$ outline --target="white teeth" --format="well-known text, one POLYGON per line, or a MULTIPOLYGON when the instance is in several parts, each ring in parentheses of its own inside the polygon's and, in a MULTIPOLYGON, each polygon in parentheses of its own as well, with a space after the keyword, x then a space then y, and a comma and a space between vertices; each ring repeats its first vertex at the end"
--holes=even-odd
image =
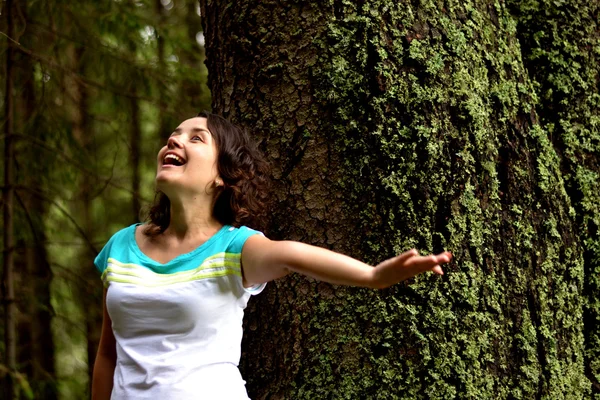
POLYGON ((178 163, 183 164, 183 159, 178 156, 174 154, 167 154, 164 158, 165 162, 168 158, 176 160, 178 163))

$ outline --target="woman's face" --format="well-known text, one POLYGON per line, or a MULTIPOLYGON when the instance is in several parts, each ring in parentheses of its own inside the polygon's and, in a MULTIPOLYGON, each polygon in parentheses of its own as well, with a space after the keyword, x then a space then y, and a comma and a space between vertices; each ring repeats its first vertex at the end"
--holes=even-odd
POLYGON ((211 133, 207 127, 207 122, 205 118, 196 117, 184 121, 177 127, 168 140, 166 145, 158 152, 156 181, 157 189, 169 196, 174 193, 185 194, 199 194, 203 195, 212 194, 218 176, 217 163, 217 149, 211 133))

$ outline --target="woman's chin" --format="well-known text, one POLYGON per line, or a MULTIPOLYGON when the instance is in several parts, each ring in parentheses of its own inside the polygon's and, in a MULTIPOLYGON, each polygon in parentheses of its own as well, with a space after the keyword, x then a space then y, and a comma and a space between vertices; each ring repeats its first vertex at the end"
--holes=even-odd
POLYGON ((171 191, 177 186, 173 180, 161 174, 157 174, 155 181, 156 190, 165 193, 171 191))
POLYGON ((155 182, 156 182, 155 186, 157 191, 164 193, 167 197, 172 198, 172 196, 179 197, 177 196, 188 195, 195 191, 187 185, 172 179, 164 179, 157 175, 155 182))

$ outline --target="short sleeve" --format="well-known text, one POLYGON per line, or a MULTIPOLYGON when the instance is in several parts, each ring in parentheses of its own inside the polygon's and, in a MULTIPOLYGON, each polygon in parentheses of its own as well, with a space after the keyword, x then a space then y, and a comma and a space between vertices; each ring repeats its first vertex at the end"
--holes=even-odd
POLYGON ((262 283, 262 284, 255 285, 247 288, 244 287, 244 290, 251 295, 257 295, 261 293, 265 288, 266 287, 266 283, 262 283))
MULTIPOLYGON (((257 234, 264 236, 262 232, 255 230, 245 226, 241 226, 243 227, 238 228, 234 240, 230 244, 230 248, 227 250, 235 253, 239 253, 241 256, 242 249, 247 239, 252 236, 257 234)), ((257 285, 242 289, 246 292, 252 295, 256 295, 262 292, 266 286, 266 283, 257 285)), ((232 231, 236 229, 232 227, 228 229, 232 231)))
POLYGON ((102 275, 106 269, 108 264, 108 259, 110 258, 110 254, 114 251, 113 247, 115 246, 117 241, 124 239, 125 235, 129 233, 132 227, 128 227, 120 230, 111 237, 94 260, 94 264, 99 273, 102 275))
POLYGON ((99 273, 102 275, 107 267, 108 255, 110 251, 111 243, 112 238, 111 238, 96 257, 94 261, 94 264, 99 273))

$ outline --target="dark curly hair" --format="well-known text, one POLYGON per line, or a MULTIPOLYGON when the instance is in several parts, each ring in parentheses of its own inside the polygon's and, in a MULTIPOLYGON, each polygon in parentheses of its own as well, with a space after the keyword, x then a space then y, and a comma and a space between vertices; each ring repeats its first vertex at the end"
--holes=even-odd
MULTIPOLYGON (((238 227, 244 225, 264 231, 266 224, 266 210, 270 184, 269 175, 269 167, 262 154, 251 139, 246 131, 233 124, 221 116, 207 112, 200 112, 197 117, 207 118, 207 126, 213 137, 217 150, 217 171, 223 182, 223 186, 218 187, 212 215, 223 225, 230 225, 238 227)), ((166 230, 170 222, 170 201, 164 193, 157 192, 154 203, 150 208, 146 219, 148 223, 144 233, 149 236, 157 236, 166 230)))

